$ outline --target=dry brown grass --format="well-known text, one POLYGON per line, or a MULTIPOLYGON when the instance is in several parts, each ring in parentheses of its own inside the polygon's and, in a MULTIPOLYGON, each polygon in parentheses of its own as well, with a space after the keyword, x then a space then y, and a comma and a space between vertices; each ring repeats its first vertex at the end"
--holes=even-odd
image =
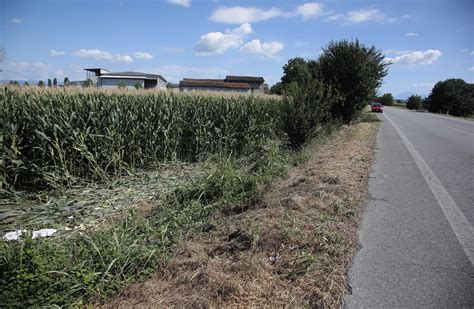
POLYGON ((166 306, 187 307, 246 306, 339 307, 346 290, 346 273, 356 248, 356 228, 367 193, 368 176, 373 156, 373 150, 377 123, 360 123, 355 125, 345 126, 312 156, 309 161, 292 170, 287 177, 272 184, 245 213, 222 217, 222 224, 213 231, 189 237, 180 247, 168 265, 146 282, 132 285, 104 307, 149 307, 166 306))

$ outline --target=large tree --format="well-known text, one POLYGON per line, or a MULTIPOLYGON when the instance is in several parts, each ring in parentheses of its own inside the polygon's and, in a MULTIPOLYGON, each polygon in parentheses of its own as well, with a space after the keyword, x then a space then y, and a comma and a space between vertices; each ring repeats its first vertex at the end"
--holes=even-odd
POLYGON ((389 63, 384 60, 384 56, 382 52, 374 47, 368 47, 356 40, 352 41, 342 40, 344 41, 332 41, 323 51, 318 60, 318 69, 324 83, 331 85, 342 95, 343 99, 332 107, 332 115, 340 118, 349 123, 355 114, 361 110, 367 103, 369 99, 375 97, 376 91, 382 84, 382 80, 387 74, 389 63))
POLYGON ((394 104, 394 99, 392 94, 390 93, 384 93, 379 99, 378 97, 378 102, 386 106, 390 106, 394 104))
POLYGON ((304 59, 300 57, 289 59, 288 63, 283 66, 283 75, 281 79, 282 84, 286 84, 288 85, 293 82, 295 82, 299 85, 309 84, 308 83, 311 77, 309 69, 308 64, 304 59))
POLYGON ((426 107, 430 112, 445 113, 456 116, 466 116, 474 114, 474 84, 467 83, 461 79, 449 79, 447 80, 438 82, 434 87, 426 102, 426 107))

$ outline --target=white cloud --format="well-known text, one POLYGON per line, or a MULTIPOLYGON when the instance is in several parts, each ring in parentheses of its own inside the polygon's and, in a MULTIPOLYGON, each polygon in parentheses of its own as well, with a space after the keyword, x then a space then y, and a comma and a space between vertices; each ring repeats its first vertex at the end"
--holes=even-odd
POLYGON ((133 59, 129 55, 125 55, 117 54, 113 57, 115 58, 111 61, 118 62, 133 63, 133 59))
POLYGON ((464 49, 462 49, 461 52, 466 53, 471 56, 474 56, 474 50, 464 49))
POLYGON ((220 32, 211 32, 206 34, 202 36, 198 42, 195 47, 195 54, 201 56, 207 56, 215 54, 221 54, 230 48, 238 48, 243 44, 243 40, 246 35, 252 32, 251 24, 245 23, 240 26, 234 30, 230 31, 229 30, 224 33, 220 32))
POLYGON ((411 87, 416 88, 426 88, 430 89, 434 87, 435 84, 434 83, 426 82, 419 82, 421 83, 417 83, 411 84, 411 87))
POLYGON ((23 23, 23 20, 22 20, 18 18, 13 18, 12 17, 11 22, 19 24, 23 23))
POLYGON ((256 39, 249 42, 247 43, 240 48, 241 51, 260 54, 270 57, 275 55, 284 48, 284 46, 281 42, 277 42, 277 41, 265 43, 266 42, 260 42, 260 40, 256 39))
POLYGON ((217 67, 197 67, 193 66, 171 65, 166 65, 153 68, 144 68, 138 71, 143 71, 153 73, 160 74, 166 78, 169 81, 177 82, 181 79, 185 77, 190 78, 221 78, 226 75, 230 73, 228 69, 217 67))
POLYGON ((298 6, 296 8, 293 12, 284 12, 280 9, 276 7, 273 7, 267 10, 254 7, 243 7, 239 6, 231 7, 221 7, 214 11, 210 18, 212 21, 231 24, 238 24, 264 21, 278 17, 292 17, 301 16, 303 20, 306 20, 317 17, 323 14, 323 4, 316 2, 309 2, 298 6))
POLYGON ((424 51, 414 51, 410 52, 391 58, 386 58, 387 61, 394 63, 406 65, 422 65, 431 64, 439 58, 442 54, 442 52, 438 50, 430 50, 432 49, 424 51))
POLYGON ((153 57, 150 53, 142 52, 134 52, 132 54, 135 59, 145 60, 149 60, 153 59, 153 57))
POLYGON ((349 24, 354 24, 368 22, 389 23, 393 23, 399 20, 404 19, 410 18, 410 15, 404 15, 397 17, 392 17, 388 16, 378 9, 373 8, 364 9, 354 10, 348 12, 344 14, 333 14, 331 11, 326 13, 321 14, 330 15, 323 20, 327 22, 342 20, 349 24))
POLYGON ((60 81, 64 76, 64 72, 61 70, 54 67, 53 65, 42 62, 16 61, 13 61, 7 63, 4 68, 4 75, 6 79, 15 80, 33 80, 51 78, 57 77, 60 81))
POLYGON ((65 54, 65 52, 63 51, 57 51, 53 49, 51 51, 50 49, 49 55, 52 56, 64 56, 65 54))
POLYGON ((191 4, 191 0, 168 0, 168 2, 173 4, 185 7, 189 7, 191 4))
POLYGON ((472 66, 468 68, 468 71, 474 72, 474 66, 472 66))
POLYGON ((385 16, 382 12, 377 9, 363 9, 359 10, 349 11, 346 15, 346 20, 351 23, 360 23, 370 21, 378 21, 382 20, 386 17, 385 16))
POLYGON ((236 24, 249 23, 253 22, 264 21, 276 17, 282 16, 283 14, 281 10, 274 7, 266 11, 258 8, 252 7, 241 7, 237 6, 235 7, 225 7, 219 8, 211 15, 210 19, 216 22, 226 23, 231 24, 236 24))
POLYGON ((405 34, 407 35, 405 36, 410 37, 417 37, 419 34, 418 33, 410 32, 405 34))
POLYGON ((313 3, 306 3, 297 7, 296 12, 297 15, 301 15, 303 17, 303 21, 308 19, 317 17, 323 14, 323 4, 315 2, 311 2, 313 3))
POLYGON ((81 58, 89 58, 97 60, 107 60, 115 62, 118 62, 133 63, 133 59, 128 55, 124 54, 114 54, 96 49, 92 50, 82 49, 72 53, 73 56, 81 58))
POLYGON ((324 21, 335 21, 339 20, 344 19, 344 15, 342 14, 334 14, 336 15, 331 15, 325 18, 324 21))

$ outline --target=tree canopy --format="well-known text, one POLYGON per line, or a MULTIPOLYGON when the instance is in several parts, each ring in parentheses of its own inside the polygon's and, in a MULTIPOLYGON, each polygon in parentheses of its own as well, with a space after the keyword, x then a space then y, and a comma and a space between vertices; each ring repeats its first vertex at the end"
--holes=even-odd
POLYGON ((323 51, 318 61, 323 82, 331 85, 343 96, 343 100, 333 106, 332 111, 333 115, 339 116, 346 122, 351 120, 353 116, 367 104, 369 99, 375 97, 376 91, 382 84, 382 80, 387 74, 387 68, 389 64, 384 60, 384 56, 382 52, 374 47, 367 47, 357 40, 353 41, 342 40, 344 41, 332 41, 323 51))
POLYGON ((426 107, 430 112, 445 113, 456 116, 466 116, 474 114, 474 84, 467 83, 461 79, 449 79, 447 80, 438 82, 434 87, 426 102, 426 107))
MULTIPOLYGON (((280 82, 272 86, 271 92, 277 94, 285 94, 293 82, 300 87, 318 87, 321 83, 331 88, 340 98, 336 103, 331 106, 331 116, 348 122, 375 96, 377 89, 381 86, 383 79, 387 74, 389 63, 385 61, 383 53, 374 47, 368 47, 356 40, 352 41, 342 40, 344 41, 332 41, 323 51, 317 60, 308 60, 298 57, 290 59, 283 67, 283 75, 280 82)), ((393 105, 393 96, 387 102, 393 105)))

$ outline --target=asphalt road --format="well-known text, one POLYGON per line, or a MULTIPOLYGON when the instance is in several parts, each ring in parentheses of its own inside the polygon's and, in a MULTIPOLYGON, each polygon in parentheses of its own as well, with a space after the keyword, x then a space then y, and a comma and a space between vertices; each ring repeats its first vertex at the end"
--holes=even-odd
POLYGON ((412 307, 474 307, 474 121, 465 120, 387 107, 380 117, 382 123, 377 139, 376 161, 369 182, 370 198, 359 231, 359 248, 348 275, 351 293, 345 296, 345 306, 349 308, 412 307))

